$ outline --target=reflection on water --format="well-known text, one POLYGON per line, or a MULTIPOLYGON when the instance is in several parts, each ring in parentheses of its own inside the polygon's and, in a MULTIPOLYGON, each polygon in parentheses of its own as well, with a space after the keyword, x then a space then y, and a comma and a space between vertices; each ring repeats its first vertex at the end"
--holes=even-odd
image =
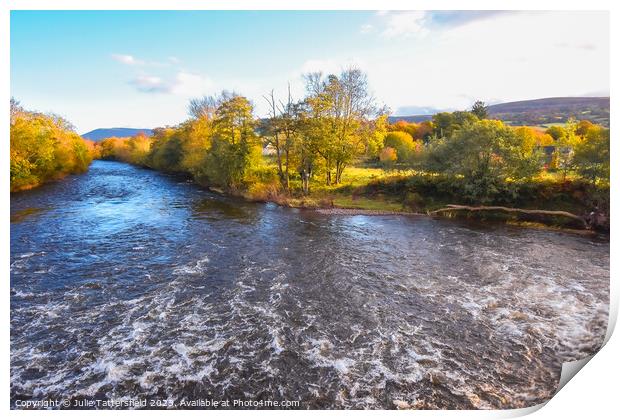
POLYGON ((23 221, 29 217, 34 216, 42 212, 46 211, 46 209, 40 208, 25 208, 11 213, 10 218, 10 223, 18 223, 23 221))
MULTIPOLYGON (((240 202, 229 201, 216 196, 211 196, 198 200, 191 206, 194 213, 193 217, 200 219, 206 219, 217 220, 223 218, 234 219, 240 222, 246 221, 250 222, 252 218, 252 214, 244 209, 240 204, 240 202)), ((186 206, 187 202, 181 205, 186 206)))
POLYGON ((609 279, 609 243, 563 233, 502 227, 478 227, 445 221, 396 217, 330 216, 245 202, 214 195, 186 182, 119 163, 97 161, 87 174, 11 196, 11 401, 50 398, 170 398, 178 402, 198 398, 300 400, 302 408, 394 408, 397 404, 420 408, 509 408, 533 405, 549 399, 556 387, 562 362, 590 355, 602 342, 607 323, 609 279))

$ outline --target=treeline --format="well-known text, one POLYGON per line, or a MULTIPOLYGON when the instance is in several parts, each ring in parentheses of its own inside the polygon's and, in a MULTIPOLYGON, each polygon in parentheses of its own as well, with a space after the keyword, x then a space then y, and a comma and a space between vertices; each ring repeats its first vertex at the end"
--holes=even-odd
POLYGON ((253 106, 249 100, 235 93, 224 92, 217 97, 205 97, 191 101, 189 108, 191 118, 178 126, 156 129, 152 138, 140 136, 127 139, 109 138, 100 143, 102 157, 114 158, 164 171, 189 173, 200 183, 225 189, 232 192, 247 191, 253 195, 285 193, 292 193, 291 179, 298 180, 303 194, 309 193, 311 182, 323 182, 328 185, 337 185, 342 182, 344 169, 361 158, 373 159, 381 150, 387 127, 387 111, 377 107, 369 91, 365 74, 357 69, 348 69, 337 75, 323 76, 320 72, 306 75, 307 96, 299 101, 293 101, 290 95, 284 101, 276 99, 273 93, 265 97, 270 109, 270 116, 262 121, 253 116, 253 106), (262 154, 273 154, 273 166, 262 154))
POLYGON ((432 120, 417 124, 400 121, 388 126, 388 131, 378 158, 383 166, 395 168, 414 168, 424 173, 450 179, 461 192, 463 198, 470 202, 489 203, 496 201, 500 194, 516 194, 520 185, 526 182, 538 182, 545 177, 551 177, 557 183, 576 182, 588 183, 592 189, 608 190, 610 170, 610 130, 590 122, 570 120, 563 126, 553 126, 546 129, 538 127, 515 127, 506 125, 500 121, 487 119, 486 106, 478 101, 471 110, 436 114, 432 120))
POLYGON ((309 74, 305 76, 306 96, 296 102, 290 95, 280 100, 272 92, 264 98, 269 106, 269 118, 254 118, 252 103, 243 96, 225 92, 218 96, 192 100, 189 106, 190 119, 175 127, 156 129, 152 137, 138 136, 126 139, 110 138, 100 143, 101 155, 165 171, 188 173, 201 184, 268 199, 275 195, 308 195, 312 185, 337 186, 345 182, 345 169, 352 165, 382 167, 389 170, 416 170, 416 175, 439 179, 460 193, 462 201, 472 203, 492 203, 512 195, 514 199, 524 183, 539 182, 543 175, 557 183, 576 182, 586 183, 594 190, 609 191, 609 129, 584 121, 571 120, 563 126, 555 126, 545 129, 538 127, 513 127, 489 118, 485 103, 476 102, 471 110, 437 113, 432 120, 417 124, 400 121, 389 125, 386 109, 378 106, 369 91, 365 74, 357 69, 348 69, 337 75, 309 74))
POLYGON ((150 138, 142 134, 129 138, 108 138, 99 142, 100 156, 104 158, 111 158, 167 172, 186 173, 202 184, 226 189, 233 192, 241 192, 254 183, 265 165, 262 159, 262 149, 260 139, 256 131, 258 122, 254 117, 252 104, 245 98, 233 93, 223 92, 220 96, 193 101, 191 107, 193 117, 176 127, 156 128, 150 138))
POLYGON ((11 99, 10 114, 10 188, 12 192, 32 188, 50 180, 57 179, 67 174, 85 172, 97 153, 93 142, 82 139, 74 130, 70 123, 61 117, 51 114, 45 114, 24 110, 15 99, 11 99))
POLYGON ((431 210, 445 203, 474 204, 497 204, 535 208, 540 202, 549 208, 572 210, 580 214, 594 210, 608 214, 609 198, 610 129, 584 121, 571 120, 560 126, 544 127, 512 126, 488 118, 488 109, 484 103, 477 101, 470 110, 438 113, 429 121, 420 123, 388 122, 388 110, 378 105, 369 90, 365 74, 357 69, 347 69, 338 75, 306 74, 306 96, 295 101, 290 93, 284 98, 277 98, 272 91, 264 97, 270 114, 264 119, 255 118, 252 102, 239 94, 228 92, 192 100, 189 105, 190 118, 177 126, 156 129, 151 137, 140 135, 129 138, 107 138, 96 145, 101 158, 116 159, 166 172, 186 173, 200 184, 256 199, 298 204, 332 202, 333 194, 372 195, 374 191, 387 191, 391 197, 417 211, 431 210), (380 179, 373 186, 369 176, 353 177, 379 169, 393 174, 394 185, 389 186, 389 179, 380 179), (356 166, 348 175, 346 168, 356 166))

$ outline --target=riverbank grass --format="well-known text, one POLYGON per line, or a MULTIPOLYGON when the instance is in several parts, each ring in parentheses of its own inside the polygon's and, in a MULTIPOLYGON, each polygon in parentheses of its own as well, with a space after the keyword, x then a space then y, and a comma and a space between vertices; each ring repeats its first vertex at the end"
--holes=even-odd
MULTIPOLYGON (((430 174, 413 170, 386 169, 361 163, 345 169, 342 178, 343 182, 337 185, 324 185, 319 174, 315 178, 308 195, 302 195, 301 180, 294 174, 290 177, 290 193, 282 192, 276 179, 269 185, 265 184, 262 188, 256 188, 245 197, 257 201, 270 201, 286 206, 300 208, 347 209, 371 212, 425 214, 452 204, 480 204, 476 202, 471 203, 463 198, 463 188, 459 187, 458 180, 450 179, 438 174, 430 174)), ((604 200, 608 190, 585 183, 577 177, 570 174, 566 178, 560 173, 545 171, 529 181, 514 182, 507 181, 505 187, 506 191, 499 191, 497 199, 485 204, 536 210, 560 210, 584 216, 592 205, 592 197, 599 196, 604 200)), ((549 225, 571 227, 576 223, 563 217, 514 214, 496 211, 472 212, 445 212, 442 217, 472 218, 491 221, 544 223, 549 225)))

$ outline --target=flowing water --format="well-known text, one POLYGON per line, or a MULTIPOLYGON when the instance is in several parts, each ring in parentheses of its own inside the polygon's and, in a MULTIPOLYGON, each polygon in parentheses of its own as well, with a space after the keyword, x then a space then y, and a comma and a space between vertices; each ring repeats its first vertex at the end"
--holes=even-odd
POLYGON ((95 161, 89 172, 11 196, 11 402, 57 398, 80 399, 162 398, 177 403, 198 399, 297 400, 300 408, 394 408, 399 405, 420 408, 513 408, 533 405, 549 399, 556 389, 562 362, 581 358, 599 349, 607 327, 609 294, 609 242, 603 239, 558 232, 493 225, 481 226, 434 219, 394 216, 332 216, 215 196, 184 180, 114 162, 95 161))

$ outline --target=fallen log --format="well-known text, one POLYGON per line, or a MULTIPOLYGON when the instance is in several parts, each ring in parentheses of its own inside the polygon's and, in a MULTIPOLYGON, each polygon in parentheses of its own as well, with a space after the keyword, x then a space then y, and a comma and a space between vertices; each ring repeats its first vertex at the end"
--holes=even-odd
POLYGON ((458 211, 462 210, 467 211, 500 211, 512 213, 521 213, 525 214, 538 215, 561 216, 573 219, 583 223, 584 227, 588 229, 590 227, 586 220, 582 217, 566 211, 544 210, 528 209, 512 208, 501 206, 471 206, 450 204, 445 207, 428 213, 430 215, 450 211, 458 211))

